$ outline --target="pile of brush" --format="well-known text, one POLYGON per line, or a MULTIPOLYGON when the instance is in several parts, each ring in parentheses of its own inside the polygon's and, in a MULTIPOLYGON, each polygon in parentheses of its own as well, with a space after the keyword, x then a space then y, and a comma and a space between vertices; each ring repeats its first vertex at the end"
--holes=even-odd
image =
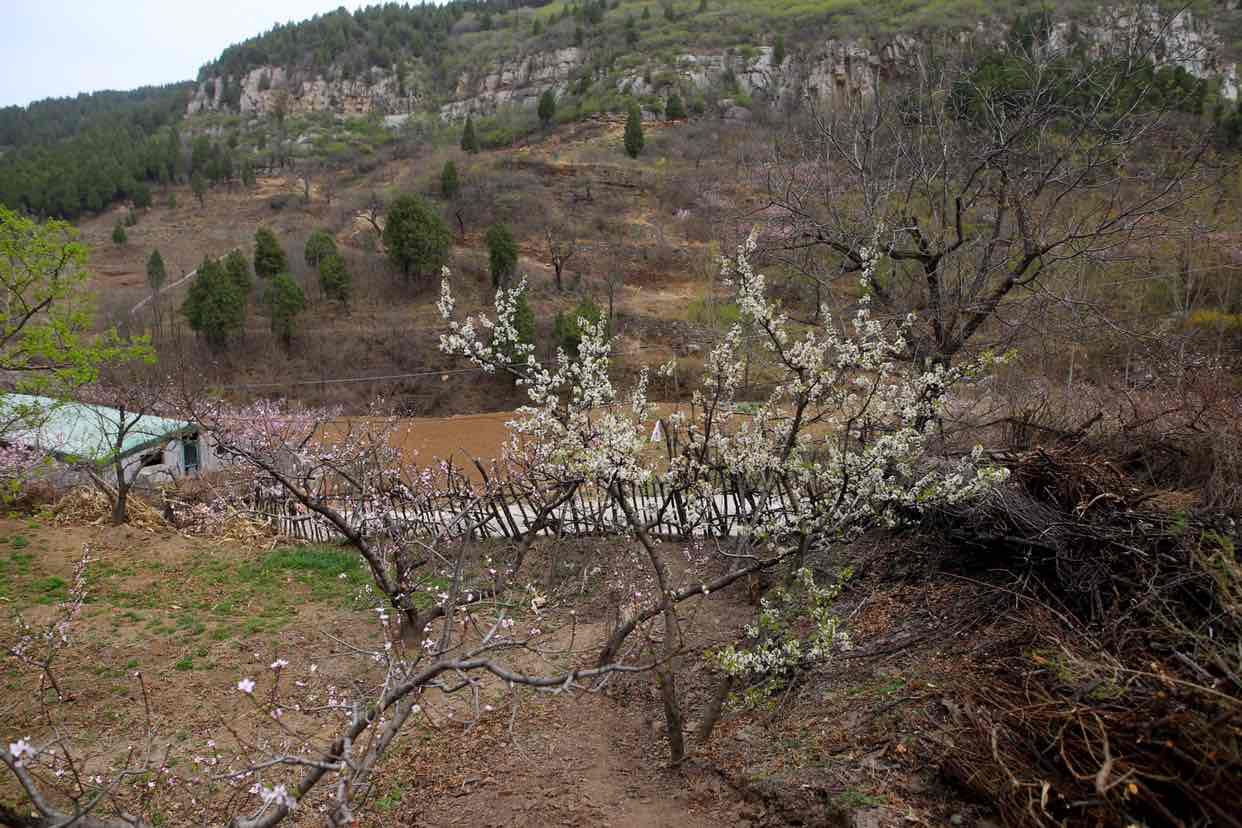
POLYGON ((1239 562, 1236 525, 1230 517, 1168 506, 1168 499, 1144 489, 1104 457, 1081 447, 1036 450, 1004 458, 1012 473, 1008 484, 984 501, 930 517, 928 523, 945 541, 947 568, 987 571, 1017 598, 1015 634, 980 667, 988 676, 960 688, 967 701, 956 717, 941 764, 949 777, 997 805, 1011 824, 1242 825, 1242 643, 1242 566, 1239 562))

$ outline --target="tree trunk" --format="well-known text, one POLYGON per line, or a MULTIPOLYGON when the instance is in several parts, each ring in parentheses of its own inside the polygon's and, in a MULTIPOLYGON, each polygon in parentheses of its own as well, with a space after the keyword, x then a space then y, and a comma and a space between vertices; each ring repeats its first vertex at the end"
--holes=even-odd
POLYGON ((667 568, 655 549, 645 529, 619 485, 615 484, 611 488, 612 496, 622 510, 647 554, 661 592, 664 621, 664 648, 663 659, 655 669, 657 683, 659 687, 664 708, 670 751, 670 764, 675 767, 680 765, 685 757, 684 724, 677 696, 675 659, 678 652, 681 634, 676 608, 675 596, 671 587, 667 568))
POLYGON ((114 463, 114 467, 117 477, 117 481, 111 519, 112 525, 117 526, 126 524, 129 518, 127 508, 127 503, 130 484, 126 479, 122 461, 118 459, 114 463))

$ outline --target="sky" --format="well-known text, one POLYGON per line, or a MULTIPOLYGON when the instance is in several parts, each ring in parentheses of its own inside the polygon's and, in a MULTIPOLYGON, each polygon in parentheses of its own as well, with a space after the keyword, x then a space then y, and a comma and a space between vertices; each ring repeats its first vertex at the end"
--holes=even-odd
POLYGON ((25 105, 34 100, 106 89, 122 89, 194 79, 200 66, 217 57, 226 46, 266 30, 275 24, 299 20, 340 7, 357 8, 356 0, 83 0, 0 0, 0 106, 25 105))

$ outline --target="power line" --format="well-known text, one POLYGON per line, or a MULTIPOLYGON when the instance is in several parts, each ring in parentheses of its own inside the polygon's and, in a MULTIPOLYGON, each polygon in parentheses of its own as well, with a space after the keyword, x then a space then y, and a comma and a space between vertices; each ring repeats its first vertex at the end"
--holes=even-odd
POLYGON ((429 377, 453 374, 476 373, 489 373, 483 369, 479 368, 460 368, 374 376, 347 377, 307 380, 293 380, 278 382, 233 384, 215 387, 222 389, 243 389, 276 388, 292 386, 342 384, 389 381, 411 378, 429 377))

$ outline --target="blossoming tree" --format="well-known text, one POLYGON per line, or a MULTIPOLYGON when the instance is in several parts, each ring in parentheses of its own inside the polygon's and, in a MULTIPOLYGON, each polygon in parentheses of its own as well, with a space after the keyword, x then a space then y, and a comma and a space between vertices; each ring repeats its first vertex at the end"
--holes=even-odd
POLYGON ((951 388, 981 365, 910 376, 894 362, 903 347, 901 326, 886 328, 864 309, 846 325, 799 326, 782 315, 749 262, 752 240, 726 266, 743 318, 708 356, 703 383, 686 410, 662 417, 647 397, 647 371, 625 396, 609 377, 611 342, 603 325, 580 319, 584 335, 577 354, 542 364, 514 324, 523 285, 496 293, 495 314, 458 320, 446 272, 439 306, 449 326, 441 347, 490 372, 511 371, 531 399, 510 424, 515 435, 501 463, 476 469, 475 482, 450 465, 423 469, 401 460, 384 417, 338 419, 333 412, 300 412, 277 403, 258 403, 241 410, 191 399, 192 417, 212 433, 219 455, 235 459, 246 486, 272 490, 333 528, 364 560, 372 580, 361 596, 378 620, 371 640, 339 642, 360 661, 350 686, 317 686, 317 668, 299 653, 274 659, 263 675, 238 675, 232 692, 240 703, 228 748, 212 742, 175 772, 166 749, 132 752, 125 768, 103 774, 75 761, 71 738, 22 734, 0 744, 0 758, 27 797, 26 812, 0 807, 0 825, 149 825, 127 793, 137 778, 161 780, 155 791, 198 815, 194 792, 221 785, 236 792, 218 822, 245 828, 276 825, 300 808, 318 807, 330 826, 349 823, 368 796, 381 759, 432 697, 464 693, 467 718, 483 715, 490 691, 592 689, 611 673, 650 671, 657 677, 674 766, 687 754, 677 670, 685 654, 683 602, 721 590, 758 571, 789 564, 794 577, 784 594, 805 599, 772 601, 745 641, 715 656, 727 675, 759 680, 828 656, 842 642, 831 606, 837 584, 819 584, 805 562, 812 553, 855 536, 869 526, 900 521, 927 506, 973 496, 1000 477, 975 454, 953 462, 928 456, 929 422, 951 388), (561 631, 515 624, 514 605, 541 608, 542 595, 514 597, 522 587, 526 554, 539 532, 558 523, 574 497, 607 505, 609 518, 595 528, 629 538, 640 552, 645 587, 626 591, 615 626, 587 652, 577 642, 572 612, 561 631), (753 405, 738 399, 742 371, 735 353, 746 326, 765 343, 773 392, 753 405), (710 566, 678 581, 654 533, 671 522, 681 535, 713 552, 710 566), (502 496, 522 499, 532 510, 503 544, 479 547, 489 500, 502 496), (780 613, 795 605, 805 608, 813 631, 798 637, 780 613), (720 520, 724 492, 734 501, 731 521, 720 520), (636 497, 639 491, 659 491, 658 503, 636 497), (658 422, 663 446, 653 448, 650 437, 658 422), (163 781, 173 776, 188 784, 170 788, 163 781))
MULTIPOLYGON (((575 358, 559 351, 554 365, 544 365, 520 339, 514 323, 517 299, 525 285, 497 292, 495 316, 458 319, 446 269, 439 307, 451 330, 440 339, 443 351, 464 357, 488 372, 509 371, 527 390, 530 402, 509 425, 523 443, 531 473, 568 489, 585 487, 614 503, 625 530, 644 548, 659 591, 656 601, 634 609, 601 649, 599 664, 615 659, 633 630, 659 616, 663 619, 665 658, 657 668, 674 764, 684 756, 681 714, 671 667, 680 645, 677 603, 725 587, 752 573, 803 558, 813 546, 842 542, 877 524, 893 524, 927 507, 972 497, 1001 478, 1003 471, 981 464, 981 449, 955 462, 930 458, 927 446, 935 418, 954 385, 986 369, 991 357, 914 374, 898 360, 906 350, 905 331, 912 322, 889 328, 873 317, 867 299, 847 325, 836 322, 825 307, 816 327, 794 323, 767 294, 765 280, 749 262, 756 247, 754 233, 724 265, 724 275, 735 290, 741 318, 707 357, 702 387, 694 393, 688 409, 660 418, 648 398, 646 369, 625 401, 609 377, 611 343, 603 325, 579 319, 585 335, 575 358), (742 505, 733 538, 718 547, 728 566, 711 582, 675 586, 650 534, 667 510, 676 513, 685 534, 708 530, 721 504, 722 485, 730 486, 742 505), (738 346, 748 332, 763 343, 773 391, 753 406, 738 399, 743 370, 738 346), (653 517, 636 510, 631 487, 656 482, 664 500, 653 517), (655 457, 646 448, 649 433, 664 434, 665 456, 655 457)), ((747 657, 734 650, 724 666, 735 673, 777 669, 771 658, 747 657)), ((867 285, 880 257, 875 248, 862 248, 862 284, 867 285)), ((816 626, 822 630, 836 623, 821 611, 816 626)), ((782 649, 790 659, 802 657, 799 647, 782 649)))

